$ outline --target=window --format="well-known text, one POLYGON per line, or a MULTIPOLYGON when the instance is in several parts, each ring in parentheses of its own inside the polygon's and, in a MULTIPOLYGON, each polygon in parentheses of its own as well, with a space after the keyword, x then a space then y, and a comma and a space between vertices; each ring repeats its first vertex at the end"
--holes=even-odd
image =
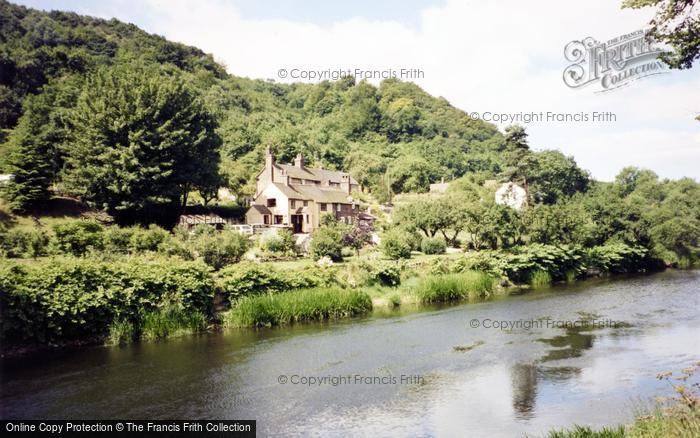
POLYGON ((274 223, 278 225, 283 224, 283 216, 281 215, 275 215, 274 218, 274 223))
POLYGON ((323 211, 327 211, 327 204, 325 203, 320 203, 320 210, 323 211))
POLYGON ((271 198, 267 199, 267 207, 276 207, 276 199, 274 198, 271 198))
POLYGON ((296 208, 296 200, 292 199, 291 202, 291 207, 292 209, 296 208))
POLYGON ((340 187, 340 183, 336 182, 330 182, 330 187, 334 187, 336 188, 340 187))
POLYGON ((308 201, 306 200, 303 201, 303 206, 306 207, 308 206, 308 201))
POLYGON ((265 225, 269 225, 270 223, 270 217, 269 215, 265 215, 264 214, 263 219, 265 225))
POLYGON ((291 178, 291 183, 296 184, 303 184, 303 181, 301 179, 297 178, 291 178))
POLYGON ((339 203, 338 202, 336 209, 337 207, 337 211, 340 212, 342 207, 343 206, 339 203))
POLYGON ((306 215, 306 223, 309 224, 309 215, 306 215))

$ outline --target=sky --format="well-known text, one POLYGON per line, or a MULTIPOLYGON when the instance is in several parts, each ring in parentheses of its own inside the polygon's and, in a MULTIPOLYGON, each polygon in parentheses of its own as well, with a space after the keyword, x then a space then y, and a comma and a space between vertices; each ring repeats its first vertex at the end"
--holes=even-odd
MULTIPOLYGON (((633 82, 616 90, 600 93, 590 87, 569 89, 563 81, 564 70, 570 63, 563 54, 567 43, 589 37, 603 42, 645 28, 654 10, 621 10, 619 0, 589 0, 582 2, 555 0, 462 0, 364 0, 336 2, 317 0, 200 0, 196 1, 174 0, 14 0, 23 5, 46 10, 61 9, 104 18, 114 17, 172 40, 199 47, 225 65, 229 74, 286 82, 319 82, 304 76, 350 70, 375 72, 367 79, 376 85, 388 71, 414 82, 433 95, 444 97, 453 105, 477 117, 493 120, 496 113, 522 118, 534 150, 557 149, 573 157, 598 180, 612 180, 619 170, 629 165, 652 169, 663 178, 700 177, 700 122, 693 119, 700 113, 700 63, 692 70, 671 70, 633 82), (542 113, 541 119, 524 123, 523 115, 542 113), (594 113, 602 115, 594 121, 594 113)), ((501 129, 511 122, 496 123, 501 129)))

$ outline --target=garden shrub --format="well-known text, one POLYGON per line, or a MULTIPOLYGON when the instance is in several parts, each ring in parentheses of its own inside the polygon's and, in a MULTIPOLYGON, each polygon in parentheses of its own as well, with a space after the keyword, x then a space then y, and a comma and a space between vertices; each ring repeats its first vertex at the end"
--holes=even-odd
POLYGON ((104 246, 103 237, 104 227, 96 222, 89 220, 77 219, 57 224, 53 227, 55 243, 58 252, 65 254, 70 254, 78 256, 84 255, 91 250, 101 250, 104 246))
POLYGON ((132 235, 130 241, 130 248, 132 253, 139 253, 147 251, 158 251, 161 244, 170 238, 170 234, 165 230, 153 224, 152 224, 146 229, 138 227, 132 229, 132 235))
POLYGON ((129 253, 131 250, 131 245, 132 237, 134 234, 135 229, 128 227, 123 228, 115 226, 111 226, 106 228, 103 235, 103 245, 105 250, 109 252, 120 253, 129 253))
POLYGON ((281 230, 276 233, 264 234, 261 238, 259 242, 261 249, 267 253, 270 253, 274 255, 281 256, 291 257, 296 255, 296 242, 293 234, 288 230, 281 230))
POLYGON ((190 238, 190 244, 196 256, 201 257, 204 262, 216 270, 218 270, 230 264, 238 263, 249 247, 250 243, 246 236, 227 228, 222 231, 204 232, 195 233, 190 238))
POLYGON ((399 229, 391 229, 382 236, 380 244, 380 248, 383 254, 387 257, 394 260, 404 258, 410 258, 411 254, 410 237, 407 232, 399 229))
POLYGON ((370 285, 375 284, 386 286, 398 286, 401 282, 401 268, 398 264, 390 262, 380 262, 374 263, 370 273, 370 285))
POLYGON ((312 235, 310 246, 310 253, 314 260, 317 260, 323 257, 328 257, 334 261, 342 261, 343 235, 337 227, 325 226, 316 230, 312 235))
POLYGON ((421 242, 421 251, 425 254, 444 254, 446 251, 446 245, 445 240, 437 237, 432 238, 428 237, 424 237, 421 242))
POLYGON ((7 258, 34 258, 45 255, 48 253, 49 237, 42 229, 25 229, 11 228, 0 235, 0 248, 7 258))
POLYGON ((314 269, 286 271, 271 269, 270 265, 262 265, 254 263, 243 263, 221 270, 217 275, 219 289, 232 301, 243 296, 270 293, 277 293, 289 290, 322 286, 328 286, 334 282, 331 271, 327 269, 312 268, 314 269))

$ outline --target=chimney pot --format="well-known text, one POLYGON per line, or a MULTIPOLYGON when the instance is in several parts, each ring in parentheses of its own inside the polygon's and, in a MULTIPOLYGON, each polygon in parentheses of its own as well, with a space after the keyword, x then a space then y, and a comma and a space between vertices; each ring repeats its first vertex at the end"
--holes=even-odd
POLYGON ((303 168, 305 165, 305 161, 302 154, 300 153, 298 153, 294 161, 294 166, 299 168, 303 168))

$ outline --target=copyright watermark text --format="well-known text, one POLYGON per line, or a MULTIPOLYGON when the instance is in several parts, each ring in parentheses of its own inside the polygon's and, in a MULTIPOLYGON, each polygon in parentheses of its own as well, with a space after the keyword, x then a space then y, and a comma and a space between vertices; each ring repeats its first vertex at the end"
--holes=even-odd
POLYGON ((488 318, 480 319, 475 318, 470 320, 469 325, 472 328, 496 329, 506 331, 520 329, 524 330, 539 329, 589 329, 618 328, 626 326, 625 322, 606 319, 589 319, 567 320, 557 320, 548 318, 534 319, 501 320, 488 318))
POLYGON ((353 67, 347 68, 341 68, 337 67, 324 69, 318 69, 298 67, 291 67, 277 69, 277 78, 282 79, 289 79, 312 82, 328 80, 333 81, 352 76, 357 80, 381 80, 393 78, 404 80, 425 79, 425 71, 419 68, 413 67, 403 67, 378 69, 353 67))
POLYGON ((417 385, 425 383, 422 375, 387 375, 379 376, 375 375, 347 374, 327 375, 319 376, 293 374, 289 375, 278 375, 278 383, 311 387, 314 386, 334 386, 357 385, 417 385))
POLYGON ((487 111, 481 112, 475 111, 469 113, 469 117, 473 120, 481 120, 487 122, 511 124, 518 123, 526 124, 533 123, 567 122, 580 123, 592 122, 596 123, 617 122, 617 115, 609 111, 575 112, 563 113, 547 111, 531 112, 493 112, 487 111))

